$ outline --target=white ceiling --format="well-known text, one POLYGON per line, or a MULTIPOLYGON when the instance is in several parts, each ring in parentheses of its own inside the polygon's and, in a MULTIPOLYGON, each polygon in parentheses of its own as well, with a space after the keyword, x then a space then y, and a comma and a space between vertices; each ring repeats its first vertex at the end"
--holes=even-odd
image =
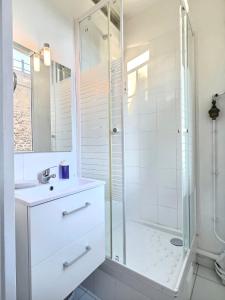
POLYGON ((150 6, 159 0, 124 0, 124 13, 125 17, 129 18, 145 10, 145 8, 150 6))
POLYGON ((89 9, 93 6, 94 6, 93 2, 90 0, 48 0, 52 5, 64 15, 67 17, 70 17, 77 18, 81 16, 89 9))
MULTIPOLYGON (((86 12, 87 10, 93 6, 93 2, 90 0, 47 0, 53 5, 64 15, 68 17, 72 17, 76 18, 80 16, 86 12)), ((142 11, 147 7, 159 0, 124 0, 124 14, 126 18, 129 18, 142 11)))

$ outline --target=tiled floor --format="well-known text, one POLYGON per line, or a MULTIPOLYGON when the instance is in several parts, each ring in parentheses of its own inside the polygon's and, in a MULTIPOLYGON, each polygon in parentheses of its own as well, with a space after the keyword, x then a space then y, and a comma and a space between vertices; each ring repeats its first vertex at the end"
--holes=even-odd
POLYGON ((221 281, 215 272, 216 271, 200 266, 199 265, 197 272, 197 274, 192 296, 191 300, 225 300, 225 286, 221 284, 221 281))
POLYGON ((81 286, 76 289, 72 295, 68 300, 102 300, 100 299, 94 295, 89 291, 81 286))
MULTIPOLYGON (((201 266, 196 267, 196 278, 194 287, 191 300, 225 300, 225 286, 221 284, 220 278, 216 275, 215 271, 201 266)), ((83 287, 79 287, 69 299, 70 300, 101 300, 84 288, 83 287)), ((139 299, 134 298, 137 300, 139 299)))

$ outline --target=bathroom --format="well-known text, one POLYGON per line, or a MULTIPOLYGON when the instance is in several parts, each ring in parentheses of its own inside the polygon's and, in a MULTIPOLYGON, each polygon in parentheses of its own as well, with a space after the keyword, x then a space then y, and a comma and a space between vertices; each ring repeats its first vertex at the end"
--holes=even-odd
POLYGON ((225 299, 225 171, 225 135, 223 129, 225 125, 225 0, 219 0, 47 0, 0 0, 0 115, 0 141, 1 239, 0 288, 2 300, 92 300, 171 300, 218 300, 225 299))

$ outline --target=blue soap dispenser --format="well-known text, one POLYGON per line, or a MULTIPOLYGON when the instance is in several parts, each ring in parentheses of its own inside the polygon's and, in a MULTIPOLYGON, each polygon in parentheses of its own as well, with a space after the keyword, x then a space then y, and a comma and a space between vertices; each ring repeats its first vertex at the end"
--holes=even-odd
POLYGON ((59 173, 60 179, 69 179, 69 165, 65 160, 61 162, 60 161, 59 169, 59 173))

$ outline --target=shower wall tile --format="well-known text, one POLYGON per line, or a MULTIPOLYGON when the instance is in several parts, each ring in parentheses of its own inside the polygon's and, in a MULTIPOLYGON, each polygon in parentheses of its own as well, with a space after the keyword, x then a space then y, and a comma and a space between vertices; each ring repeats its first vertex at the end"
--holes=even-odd
POLYGON ((149 201, 145 201, 145 199, 144 198, 141 204, 140 212, 141 220, 142 220, 146 222, 153 223, 159 223, 158 220, 158 206, 156 205, 151 205, 149 201))
POLYGON ((134 133, 129 133, 131 134, 126 134, 125 139, 125 147, 126 151, 140 150, 139 149, 139 139, 138 134, 134 133))
POLYGON ((175 93, 173 89, 172 90, 167 92, 161 93, 159 93, 159 94, 156 99, 157 99, 157 112, 159 113, 163 111, 173 111, 176 104, 175 93))
POLYGON ((174 132, 159 132, 158 135, 158 164, 159 168, 165 168, 172 169, 176 169, 176 164, 177 160, 176 153, 177 153, 176 148, 176 136, 174 132))
POLYGON ((154 149, 156 144, 157 144, 157 136, 156 132, 148 132, 139 131, 139 140, 138 138, 139 144, 139 150, 145 150, 154 149))
POLYGON ((136 166, 136 167, 140 165, 140 151, 138 150, 127 150, 126 153, 126 165, 129 166, 136 166))
MULTIPOLYGON (((182 201, 177 201, 178 208, 177 209, 178 213, 177 214, 177 226, 179 230, 182 230, 183 224, 183 205, 182 201)), ((177 199, 182 199, 182 191, 181 189, 177 189, 177 199)))
POLYGON ((159 205, 165 207, 172 208, 177 210, 177 191, 176 189, 164 188, 160 188, 159 191, 159 205))
MULTIPOLYGON (((150 57, 149 63, 131 72, 136 79, 134 93, 132 97, 128 99, 125 108, 125 154, 125 164, 129 185, 126 185, 126 202, 128 207, 131 207, 130 192, 128 191, 132 181, 135 182, 138 192, 138 198, 135 204, 135 208, 139 205, 140 209, 135 210, 131 208, 127 210, 127 216, 131 210, 133 218, 148 222, 153 222, 173 228, 178 230, 178 220, 182 219, 181 211, 178 205, 182 200, 178 191, 181 187, 179 180, 181 165, 178 161, 181 157, 180 137, 178 133, 180 126, 180 86, 179 81, 180 77, 179 66, 180 68, 179 33, 179 28, 176 29, 171 17, 171 27, 167 25, 164 27, 162 19, 159 23, 155 20, 152 28, 151 18, 146 14, 146 22, 139 22, 138 18, 132 18, 126 23, 128 33, 132 32, 132 35, 127 36, 126 60, 129 61, 149 49, 150 57), (138 40, 140 46, 134 47, 138 40)), ((134 196, 132 196, 132 203, 134 203, 134 196)))
POLYGON ((23 175, 23 173, 24 169, 23 171, 24 161, 24 155, 22 154, 16 154, 18 155, 14 155, 14 168, 15 172, 14 170, 15 176, 15 182, 18 181, 23 180, 24 173, 23 175))
POLYGON ((126 117, 126 125, 129 129, 131 131, 126 133, 130 133, 130 134, 135 132, 135 134, 138 130, 138 125, 139 127, 138 121, 139 123, 139 118, 138 114, 133 113, 129 113, 126 117))
POLYGON ((140 155, 140 167, 145 167, 151 169, 157 164, 157 150, 155 146, 154 148, 153 148, 149 150, 141 150, 139 151, 140 155))
POLYGON ((169 109, 170 110, 160 111, 158 114, 158 130, 161 131, 167 132, 170 131, 174 132, 175 131, 177 126, 176 117, 176 111, 173 111, 169 109))
POLYGON ((148 212, 148 208, 147 208, 149 205, 152 206, 157 206, 158 202, 157 195, 158 191, 156 183, 150 181, 149 184, 147 184, 140 186, 140 194, 139 199, 145 204, 142 206, 146 206, 146 212, 147 210, 148 212))
POLYGON ((177 210, 175 209, 170 208, 166 207, 159 206, 159 210, 158 221, 161 225, 173 228, 177 228, 177 210))
POLYGON ((140 185, 138 184, 133 184, 127 183, 125 184, 126 188, 126 209, 127 219, 131 219, 136 220, 140 219, 140 200, 139 202, 140 196, 140 185))
POLYGON ((149 114, 158 112, 157 111, 155 95, 154 94, 150 94, 150 92, 149 90, 145 90, 143 97, 140 99, 139 100, 139 111, 137 111, 141 114, 144 114, 149 113, 149 114))
POLYGON ((126 178, 125 179, 126 183, 133 184, 140 184, 140 168, 137 166, 126 166, 125 169, 126 178))
POLYGON ((157 127, 157 115, 154 113, 146 113, 141 115, 139 121, 139 130, 142 131, 146 132, 151 131, 156 131, 157 127))
POLYGON ((169 188, 176 189, 177 187, 177 170, 175 169, 159 169, 158 172, 159 188, 169 188))
POLYGON ((140 181, 142 185, 147 186, 153 184, 155 186, 156 186, 158 182, 157 175, 157 166, 158 165, 154 164, 150 167, 152 168, 141 167, 140 170, 140 181))

